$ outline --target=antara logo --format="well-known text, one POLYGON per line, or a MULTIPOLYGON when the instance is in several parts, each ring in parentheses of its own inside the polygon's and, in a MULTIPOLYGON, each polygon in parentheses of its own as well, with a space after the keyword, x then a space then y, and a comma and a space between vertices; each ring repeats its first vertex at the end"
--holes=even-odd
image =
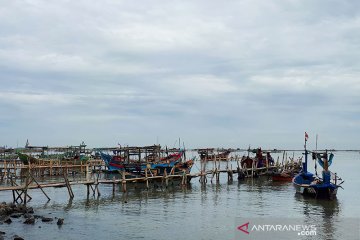
POLYGON ((237 229, 247 234, 249 234, 248 230, 249 226, 249 222, 246 223, 238 227, 237 229))

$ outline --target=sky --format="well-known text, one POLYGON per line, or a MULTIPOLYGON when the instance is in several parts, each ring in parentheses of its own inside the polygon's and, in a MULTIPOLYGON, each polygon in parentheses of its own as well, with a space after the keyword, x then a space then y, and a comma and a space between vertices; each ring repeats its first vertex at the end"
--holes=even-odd
POLYGON ((150 145, 158 143, 173 147, 179 137, 187 148, 208 147, 236 147, 291 148, 302 149, 304 142, 304 131, 309 133, 309 146, 314 147, 317 133, 319 148, 360 149, 360 2, 343 0, 247 0, 209 1, 195 0, 171 1, 142 0, 136 1, 124 0, 84 1, 0 0, 0 146, 24 146, 28 138, 31 145, 66 146, 79 144, 83 141, 91 147, 126 145, 150 145))

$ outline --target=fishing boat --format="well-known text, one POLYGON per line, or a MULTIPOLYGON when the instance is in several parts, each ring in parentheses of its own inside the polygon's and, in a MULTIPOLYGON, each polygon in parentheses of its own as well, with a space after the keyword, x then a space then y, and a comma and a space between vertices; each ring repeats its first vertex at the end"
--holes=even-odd
POLYGON ((318 162, 323 169, 322 174, 322 178, 318 177, 317 175, 307 171, 307 166, 308 154, 311 152, 306 149, 306 144, 308 136, 305 132, 305 161, 303 164, 302 171, 294 177, 292 181, 296 189, 297 193, 310 196, 315 198, 319 198, 332 199, 336 198, 337 191, 340 186, 344 181, 335 174, 334 174, 328 169, 331 164, 333 160, 334 155, 331 153, 329 157, 327 152, 320 154, 322 153, 313 152, 313 156, 318 159, 313 159, 318 162), (338 180, 343 182, 337 183, 338 180))
POLYGON ((39 159, 38 159, 27 154, 22 153, 18 152, 17 153, 17 154, 20 160, 25 165, 34 164, 38 163, 39 159))
POLYGON ((292 182, 292 180, 297 174, 301 172, 301 159, 300 157, 299 161, 295 161, 292 159, 290 164, 286 164, 282 167, 284 168, 276 169, 272 174, 272 181, 288 182, 292 182))
POLYGON ((127 177, 131 176, 135 177, 140 176, 144 176, 146 170, 150 170, 152 175, 163 175, 165 172, 169 174, 185 170, 189 173, 194 162, 191 160, 183 162, 181 157, 185 156, 185 150, 179 149, 175 152, 169 154, 167 149, 166 152, 166 156, 160 157, 161 150, 155 146, 149 151, 150 148, 145 147, 136 149, 132 148, 138 155, 138 159, 130 159, 129 151, 127 154, 121 154, 125 149, 119 149, 115 151, 116 155, 111 155, 100 151, 101 158, 102 158, 109 172, 121 172, 126 173, 127 177), (141 152, 145 149, 152 153, 148 155, 141 159, 141 152))
POLYGON ((272 176, 272 181, 290 182, 291 182, 295 175, 295 173, 290 171, 285 171, 278 173, 274 173, 272 176))
POLYGON ((227 161, 229 156, 231 152, 230 150, 219 150, 218 153, 214 153, 214 150, 216 150, 212 148, 208 148, 206 149, 198 149, 198 152, 200 156, 201 161, 227 161))
POLYGON ((61 165, 66 165, 66 164, 70 165, 74 165, 81 164, 81 162, 85 163, 88 159, 88 157, 86 156, 79 155, 69 158, 65 158, 63 157, 59 158, 56 156, 49 156, 41 155, 41 158, 37 158, 32 156, 28 154, 17 152, 17 154, 21 162, 25 165, 34 164, 55 162, 61 165))
POLYGON ((28 140, 27 140, 25 148, 21 150, 17 150, 16 154, 23 163, 25 165, 42 163, 46 163, 55 162, 61 165, 71 164, 75 165, 83 163, 89 160, 89 157, 85 153, 85 148, 86 146, 83 141, 80 146, 58 147, 52 147, 52 148, 45 146, 30 146, 28 140))
MULTIPOLYGON (((248 156, 243 156, 241 160, 241 167, 244 168, 252 168, 252 167, 256 168, 260 168, 268 166, 272 166, 274 165, 274 161, 270 153, 270 152, 263 153, 260 147, 254 151, 253 149, 251 152, 256 154, 255 157, 250 157, 248 153, 248 156)), ((250 151, 247 152, 250 153, 250 151)))

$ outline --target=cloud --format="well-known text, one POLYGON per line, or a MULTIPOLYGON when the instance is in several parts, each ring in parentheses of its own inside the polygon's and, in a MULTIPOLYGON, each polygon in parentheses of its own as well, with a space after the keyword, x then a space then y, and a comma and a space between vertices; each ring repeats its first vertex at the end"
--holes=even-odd
POLYGON ((48 93, 44 94, 34 93, 28 93, 8 92, 0 92, 0 101, 5 102, 23 105, 34 105, 43 103, 48 104, 61 105, 65 105, 74 103, 75 100, 76 102, 76 97, 63 94, 58 94, 48 93))
POLYGON ((192 75, 188 76, 172 76, 171 79, 165 79, 159 83, 164 85, 163 88, 167 95, 187 97, 191 96, 196 98, 207 97, 218 97, 228 93, 233 93, 237 91, 237 88, 234 83, 232 83, 230 79, 228 79, 211 75, 192 75))
POLYGON ((60 145, 78 139, 90 141, 94 145, 109 145, 118 141, 117 132, 125 142, 152 144, 156 136, 170 142, 180 136, 189 141, 187 145, 242 146, 251 143, 257 145, 298 147, 300 142, 297 138, 306 128, 324 135, 335 132, 329 139, 345 139, 342 143, 330 142, 336 145, 359 145, 356 136, 360 130, 356 124, 359 120, 360 68, 358 60, 359 45, 360 7, 357 1, 333 1, 331 5, 326 1, 229 1, 225 4, 213 1, 209 2, 180 1, 165 2, 156 0, 139 2, 106 0, 99 3, 59 1, 14 1, 5 2, 0 9, 0 111, 4 113, 0 119, 2 126, 0 134, 13 143, 16 139, 36 137, 40 144, 49 141, 60 145), (39 129, 52 130, 54 125, 58 129, 50 136, 38 136, 39 129))

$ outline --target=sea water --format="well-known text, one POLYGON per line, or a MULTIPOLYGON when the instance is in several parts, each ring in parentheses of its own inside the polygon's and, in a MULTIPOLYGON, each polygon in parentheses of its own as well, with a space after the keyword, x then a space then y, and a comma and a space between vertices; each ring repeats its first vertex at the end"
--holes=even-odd
MULTIPOLYGON (((76 185, 72 186, 75 197, 69 201, 68 193, 66 188, 48 188, 44 189, 51 199, 49 203, 40 190, 28 190, 33 199, 27 204, 34 208, 35 214, 48 217, 65 218, 63 226, 56 226, 56 221, 52 223, 44 223, 39 220, 33 225, 23 224, 24 218, 13 219, 13 223, 0 225, 0 230, 6 232, 5 239, 10 239, 16 234, 27 239, 157 239, 242 239, 249 236, 242 235, 236 227, 242 223, 242 219, 261 219, 267 221, 279 219, 283 221, 297 221, 302 224, 316 224, 317 228, 316 236, 288 236, 294 239, 359 239, 360 193, 360 154, 337 152, 330 170, 337 173, 345 181, 342 185, 344 189, 339 189, 337 199, 332 201, 307 198, 297 194, 291 182, 273 182, 270 177, 263 177, 238 181, 235 174, 233 182, 228 182, 226 173, 220 174, 220 182, 216 183, 214 178, 211 184, 209 175, 207 184, 200 184, 197 178, 192 179, 190 184, 184 188, 179 185, 146 189, 140 185, 135 188, 128 183, 128 192, 122 193, 120 185, 113 194, 111 185, 99 185, 101 196, 86 196, 86 185, 76 185)), ((12 196, 11 191, 0 192, 0 201, 12 202, 12 196)), ((198 172, 200 167, 197 161, 191 172, 198 172)), ((308 166, 308 171, 313 171, 314 162, 310 160, 308 166)), ((232 168, 236 168, 237 162, 231 162, 232 168)), ((222 170, 226 167, 226 163, 221 163, 222 170)), ((207 167, 211 169, 214 163, 209 163, 207 167)), ((321 172, 320 165, 316 171, 321 172)), ((75 176, 69 180, 77 180, 75 176)), ((268 232, 269 240, 272 233, 268 232)))

